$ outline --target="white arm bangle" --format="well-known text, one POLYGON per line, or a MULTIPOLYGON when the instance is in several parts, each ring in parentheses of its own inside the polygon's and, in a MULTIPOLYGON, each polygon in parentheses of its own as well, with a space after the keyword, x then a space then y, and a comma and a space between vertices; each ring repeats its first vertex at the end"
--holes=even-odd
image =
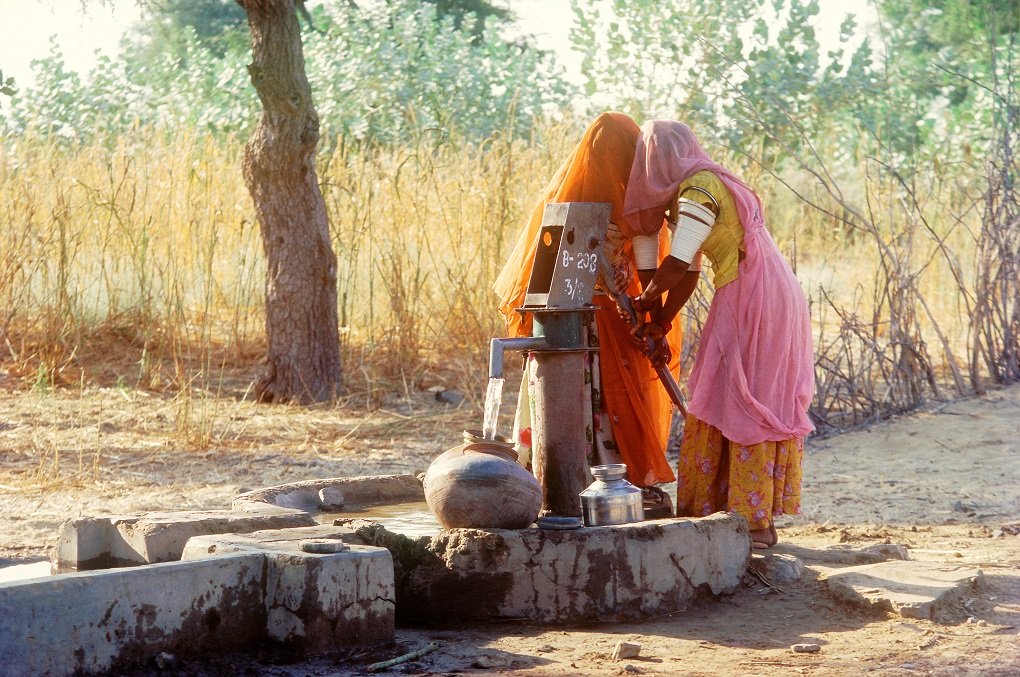
POLYGON ((670 251, 670 255, 685 263, 692 263, 696 254, 711 232, 711 228, 715 221, 715 216, 710 210, 695 202, 682 198, 679 201, 679 217, 677 226, 673 236, 670 251))
POLYGON ((653 270, 657 268, 658 264, 658 243, 659 237, 657 233, 653 235, 637 235, 632 238, 632 244, 635 262, 637 270, 653 270))
POLYGON ((693 260, 688 267, 688 272, 700 272, 702 269, 702 265, 703 253, 700 249, 696 254, 693 260))

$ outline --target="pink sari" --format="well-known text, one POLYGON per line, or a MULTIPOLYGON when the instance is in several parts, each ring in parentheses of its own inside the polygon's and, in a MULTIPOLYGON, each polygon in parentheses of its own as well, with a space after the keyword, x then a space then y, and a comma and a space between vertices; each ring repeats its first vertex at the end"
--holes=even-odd
POLYGON ((740 262, 738 279, 717 289, 702 333, 688 385, 690 391, 689 414, 719 429, 727 439, 742 445, 804 437, 814 429, 807 414, 814 390, 813 353, 810 319, 804 294, 791 269, 765 227, 760 200, 754 192, 730 171, 710 159, 687 126, 677 121, 653 120, 642 127, 625 197, 624 216, 633 230, 647 235, 661 230, 665 210, 673 201, 679 184, 700 170, 712 171, 727 187, 734 198, 744 230, 744 260, 740 262))

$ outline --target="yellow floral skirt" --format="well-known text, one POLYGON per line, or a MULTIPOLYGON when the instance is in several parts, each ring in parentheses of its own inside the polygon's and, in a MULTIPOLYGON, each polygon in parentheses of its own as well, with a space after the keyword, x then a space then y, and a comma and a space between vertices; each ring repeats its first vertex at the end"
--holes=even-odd
POLYGON ((690 415, 686 419, 678 466, 677 516, 704 516, 720 511, 736 512, 747 519, 752 530, 768 528, 774 515, 799 514, 802 473, 803 438, 795 438, 778 442, 764 442, 748 446, 732 443, 716 428, 690 415))

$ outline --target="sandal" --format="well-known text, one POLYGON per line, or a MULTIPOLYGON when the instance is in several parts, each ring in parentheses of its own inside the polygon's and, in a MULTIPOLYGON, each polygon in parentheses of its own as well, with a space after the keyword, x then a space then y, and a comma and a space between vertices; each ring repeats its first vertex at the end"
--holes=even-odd
POLYGON ((645 519, 656 519, 669 517, 673 517, 673 506, 670 497, 663 490, 656 486, 641 487, 645 519))

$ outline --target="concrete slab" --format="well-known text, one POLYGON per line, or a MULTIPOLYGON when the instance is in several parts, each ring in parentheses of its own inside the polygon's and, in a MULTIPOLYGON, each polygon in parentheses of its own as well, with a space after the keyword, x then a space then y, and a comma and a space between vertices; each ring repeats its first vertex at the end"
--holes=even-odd
POLYGON ((0 676, 94 674, 112 674, 128 666, 137 665, 164 650, 183 656, 243 647, 264 636, 266 623, 263 603, 264 556, 244 553, 227 557, 85 573, 61 575, 24 582, 0 583, 0 676))
POLYGON ((739 516, 721 513, 706 518, 657 520, 625 525, 560 531, 531 528, 517 531, 453 529, 432 538, 412 540, 364 520, 337 520, 351 532, 344 540, 387 547, 394 555, 397 580, 398 620, 435 623, 438 619, 475 620, 508 618, 563 622, 632 620, 684 610, 697 597, 730 593, 740 585, 751 554, 747 522, 739 516))
POLYGON ((82 571, 180 560, 187 539, 197 535, 227 533, 242 533, 267 529, 281 529, 315 524, 314 518, 305 512, 273 506, 257 514, 235 510, 169 512, 153 512, 136 515, 117 515, 72 519, 62 525, 53 560, 54 570, 59 572, 82 571))
POLYGON ((907 618, 926 619, 941 622, 952 622, 967 614, 961 604, 963 596, 978 592, 983 586, 983 573, 978 569, 955 565, 913 561, 891 561, 847 568, 828 574, 826 580, 830 592, 839 599, 873 609, 893 612, 907 618))
POLYGON ((182 553, 182 559, 197 559, 212 555, 255 550, 262 551, 269 549, 285 550, 296 549, 299 541, 307 539, 322 539, 350 537, 350 530, 343 526, 316 524, 312 526, 295 527, 284 529, 270 529, 241 534, 214 534, 198 536, 189 539, 182 553))
POLYGON ((386 549, 353 545, 343 552, 325 555, 287 551, 266 555, 270 564, 266 587, 267 631, 270 639, 298 646, 306 651, 319 651, 353 645, 360 645, 392 641, 395 635, 395 591, 392 559, 386 549))
POLYGON ((337 527, 319 526, 313 527, 260 532, 247 535, 210 535, 191 538, 183 554, 184 559, 227 555, 240 552, 262 552, 267 558, 265 601, 268 638, 300 651, 321 651, 346 646, 391 641, 395 634, 395 591, 393 561, 387 549, 361 545, 351 545, 343 552, 324 554, 301 551, 300 542, 311 538, 322 539, 337 537, 337 527))
POLYGON ((421 482, 414 476, 402 474, 335 478, 292 483, 257 490, 238 495, 232 502, 232 509, 253 512, 265 511, 267 505, 297 509, 312 513, 319 511, 336 512, 343 509, 348 511, 377 504, 424 500, 424 492, 421 482))
MULTIPOLYGON (((228 534, 199 536, 189 542, 184 561, 52 576, 0 584, 0 677, 34 674, 107 674, 139 665, 163 651, 185 656, 235 649, 267 641, 283 644, 295 652, 325 651, 341 647, 391 641, 394 637, 395 593, 392 557, 386 549, 355 544, 338 553, 316 554, 300 551, 302 540, 335 536, 339 529, 328 525, 258 532, 254 537, 228 534)), ((91 528, 101 521, 85 522, 91 528)))

